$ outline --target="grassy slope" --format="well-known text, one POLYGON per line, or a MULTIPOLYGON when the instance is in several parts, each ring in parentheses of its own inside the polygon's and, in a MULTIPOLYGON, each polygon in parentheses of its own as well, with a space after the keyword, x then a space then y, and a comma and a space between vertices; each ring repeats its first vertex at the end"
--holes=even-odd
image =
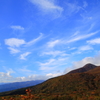
MULTIPOLYGON (((54 78, 48 80, 38 85, 30 87, 32 91, 32 94, 39 94, 41 93, 54 95, 52 94, 60 94, 65 95, 63 94, 70 95, 70 94, 77 95, 87 95, 87 94, 91 95, 92 92, 95 92, 96 96, 100 96, 99 94, 100 92, 100 66, 98 67, 97 67, 88 71, 81 73, 72 73, 64 75, 54 78)), ((12 91, 6 93, 8 95, 24 94, 25 94, 25 89, 27 88, 25 88, 21 89, 12 91)), ((4 93, 2 94, 3 96, 4 94, 4 93)))

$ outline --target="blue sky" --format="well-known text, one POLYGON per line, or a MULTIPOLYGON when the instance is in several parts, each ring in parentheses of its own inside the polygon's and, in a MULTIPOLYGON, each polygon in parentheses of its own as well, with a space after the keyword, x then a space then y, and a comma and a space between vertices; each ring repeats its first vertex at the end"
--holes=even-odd
POLYGON ((100 18, 100 0, 5 0, 0 0, 0 83, 5 82, 10 82, 23 81, 47 79, 53 77, 57 76, 62 75, 73 69, 81 67, 86 64, 88 63, 92 63, 98 65, 100 65, 100 48, 99 50, 100 42, 100 24, 99 26, 100 18))

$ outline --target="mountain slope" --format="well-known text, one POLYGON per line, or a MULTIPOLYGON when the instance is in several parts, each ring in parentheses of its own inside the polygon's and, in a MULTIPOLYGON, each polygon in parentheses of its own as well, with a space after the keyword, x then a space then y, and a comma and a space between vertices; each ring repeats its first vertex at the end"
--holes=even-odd
MULTIPOLYGON (((29 87, 32 91, 32 94, 35 94, 40 95, 41 93, 46 95, 47 98, 49 94, 50 95, 55 95, 53 94, 62 95, 60 96, 64 95, 73 97, 73 98, 77 96, 78 98, 82 98, 82 97, 84 98, 88 93, 88 96, 87 97, 91 95, 92 92, 96 94, 93 96, 97 96, 100 97, 100 70, 100 66, 97 66, 93 67, 89 66, 89 63, 87 67, 87 65, 82 68, 89 69, 81 72, 79 72, 79 71, 75 73, 70 73, 54 78, 48 80, 40 84, 35 86, 27 87, 28 89, 29 87)), ((25 90, 27 88, 25 88, 17 90, 16 90, 0 94, 3 95, 10 95, 25 94, 25 90)), ((79 100, 77 99, 70 99, 73 100, 79 100)), ((79 70, 81 69, 76 69, 79 70)), ((58 99, 53 99, 56 100, 58 99)), ((65 100, 67 99, 62 99, 65 100)), ((80 99, 83 100, 85 99, 80 99)), ((51 98, 50 100, 52 100, 51 98)), ((89 100, 88 98, 87 100, 89 100)), ((93 100, 95 100, 94 98, 93 100)))

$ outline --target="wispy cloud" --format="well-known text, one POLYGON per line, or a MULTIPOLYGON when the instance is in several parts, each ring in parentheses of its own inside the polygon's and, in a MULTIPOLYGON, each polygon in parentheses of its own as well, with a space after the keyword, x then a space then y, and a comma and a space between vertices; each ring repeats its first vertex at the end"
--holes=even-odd
POLYGON ((74 37, 68 41, 66 42, 69 43, 74 42, 88 38, 98 33, 100 31, 98 31, 88 34, 82 35, 78 36, 80 35, 74 37))
POLYGON ((41 40, 43 38, 43 34, 41 33, 40 32, 40 36, 26 43, 26 46, 30 46, 41 40))
POLYGON ((22 39, 12 38, 8 38, 10 39, 5 39, 5 44, 8 45, 8 49, 9 49, 11 54, 15 54, 20 52, 20 50, 18 48, 22 45, 27 43, 22 39))
POLYGON ((10 39, 5 39, 5 44, 8 45, 8 49, 9 49, 11 54, 15 54, 20 52, 20 50, 18 48, 22 45, 27 43, 22 39, 12 38, 8 38, 10 39))
POLYGON ((87 45, 79 47, 79 51, 84 51, 89 50, 93 50, 93 48, 91 46, 87 45))
POLYGON ((48 62, 44 63, 40 63, 40 67, 41 65, 40 70, 51 70, 55 68, 56 67, 50 67, 50 65, 53 65, 55 60, 56 59, 50 59, 48 62))
POLYGON ((42 55, 50 55, 55 57, 58 56, 65 56, 69 55, 64 52, 66 51, 58 51, 54 50, 56 51, 51 51, 43 52, 42 55))
POLYGON ((24 27, 17 25, 13 25, 9 27, 13 28, 11 29, 18 30, 24 30, 24 27))
POLYGON ((28 0, 34 4, 41 10, 45 13, 53 13, 59 17, 60 13, 61 14, 63 10, 63 8, 55 4, 55 2, 54 1, 56 0, 51 0, 53 1, 49 0, 28 0))
POLYGON ((70 43, 79 41, 85 39, 89 38, 90 37, 91 37, 99 32, 99 31, 94 32, 89 34, 81 35, 78 34, 81 32, 78 31, 76 32, 71 36, 70 37, 69 39, 62 38, 54 40, 47 42, 46 47, 49 48, 53 48, 58 45, 58 46, 62 44, 63 45, 65 45, 66 43, 66 45, 70 43))
POLYGON ((20 52, 21 51, 17 49, 12 47, 8 47, 8 49, 9 49, 11 54, 15 54, 20 52))
POLYGON ((5 82, 6 83, 7 82, 11 82, 12 80, 12 78, 11 73, 15 73, 13 70, 8 68, 8 70, 5 66, 4 69, 8 72, 0 72, 0 83, 5 82))
POLYGON ((79 6, 77 2, 72 3, 68 2, 66 2, 67 14, 67 16, 69 16, 79 12, 82 8, 83 7, 79 6))
POLYGON ((69 57, 61 57, 54 59, 50 59, 43 63, 39 62, 40 68, 40 70, 49 71, 50 70, 54 70, 54 69, 59 67, 60 66, 67 64, 66 62, 68 58, 69 57))
POLYGON ((62 45, 66 45, 70 43, 79 41, 85 39, 89 38, 90 37, 91 37, 99 32, 100 31, 96 31, 92 33, 84 34, 86 35, 82 35, 78 34, 81 32, 78 31, 76 32, 71 36, 67 39, 63 38, 52 40, 48 42, 47 41, 46 47, 49 48, 53 48, 58 45, 58 46, 62 44, 62 45))
POLYGON ((58 43, 59 45, 61 41, 59 40, 55 40, 51 41, 47 43, 47 47, 52 48, 56 46, 58 43))
POLYGON ((93 44, 100 44, 100 38, 95 38, 97 39, 94 39, 87 41, 87 43, 95 45, 93 44))
MULTIPOLYGON (((8 46, 8 50, 9 49, 11 54, 15 54, 21 52, 22 48, 24 48, 24 50, 27 49, 27 46, 31 46, 38 42, 39 41, 43 38, 43 34, 41 32, 40 35, 36 38, 28 42, 27 43, 24 39, 12 38, 6 39, 4 40, 6 45, 8 46)), ((22 54, 20 58, 23 59, 25 58, 22 56, 26 56, 22 54)), ((28 54, 27 52, 26 54, 28 54)))
POLYGON ((26 57, 30 54, 32 53, 30 52, 26 52, 20 55, 20 59, 25 60, 26 60, 26 57))
POLYGON ((76 31, 71 37, 77 36, 80 32, 78 31, 76 31))
POLYGON ((76 69, 82 67, 87 64, 89 63, 99 66, 100 64, 100 59, 99 61, 100 57, 100 52, 98 52, 98 55, 93 57, 86 57, 79 61, 74 61, 72 66, 70 66, 65 69, 65 73, 66 73, 74 69, 76 69))
POLYGON ((83 6, 85 9, 88 5, 89 4, 85 1, 83 1, 83 6))
POLYGON ((95 49, 89 45, 86 45, 78 47, 76 51, 72 52, 72 55, 81 54, 89 52, 91 52, 95 49))

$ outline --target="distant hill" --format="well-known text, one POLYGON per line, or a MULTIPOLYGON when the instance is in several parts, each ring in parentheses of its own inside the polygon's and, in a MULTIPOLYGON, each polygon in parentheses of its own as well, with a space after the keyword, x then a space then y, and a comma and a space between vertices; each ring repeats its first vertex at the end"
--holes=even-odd
POLYGON ((32 81, 18 82, 10 83, 6 84, 8 83, 2 84, 0 86, 0 92, 10 91, 13 90, 22 88, 36 85, 43 82, 45 80, 34 80, 36 81, 32 81))
POLYGON ((43 100, 40 98, 45 98, 45 100, 100 100, 100 66, 96 66, 92 64, 86 64, 86 65, 80 68, 73 71, 70 71, 69 73, 58 77, 52 78, 42 83, 37 85, 25 88, 20 89, 7 92, 3 93, 0 94, 1 95, 17 95, 26 94, 25 91, 28 88, 30 88, 32 90, 32 94, 36 94, 40 99, 37 100, 43 100))

